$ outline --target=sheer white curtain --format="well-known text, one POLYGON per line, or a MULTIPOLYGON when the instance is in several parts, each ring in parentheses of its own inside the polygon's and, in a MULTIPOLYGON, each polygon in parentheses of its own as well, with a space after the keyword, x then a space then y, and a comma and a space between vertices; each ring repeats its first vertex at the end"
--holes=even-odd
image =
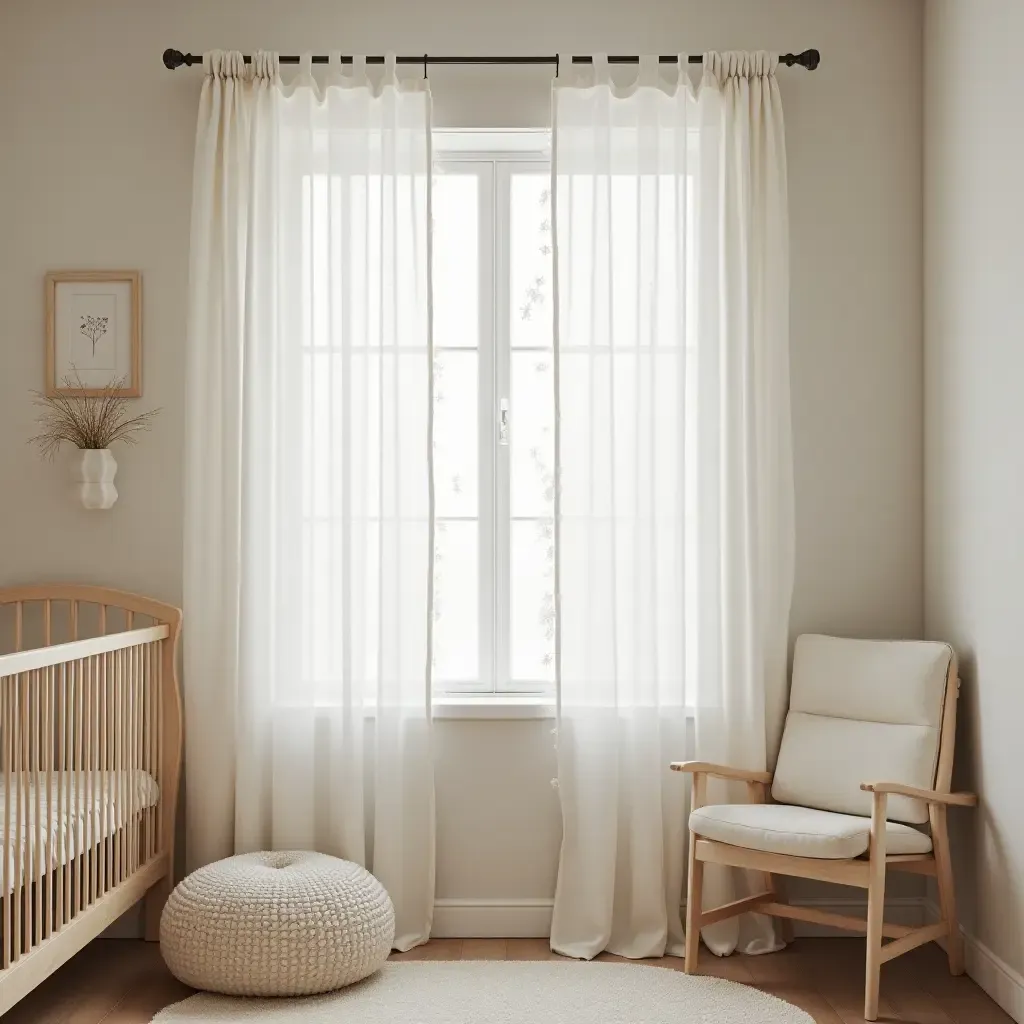
MULTIPOLYGON (((596 56, 592 82, 554 86, 553 193, 555 197, 557 469, 560 482, 556 512, 559 706, 558 761, 564 829, 552 929, 552 948, 569 955, 590 958, 605 949, 629 957, 681 954, 686 794, 682 777, 668 771, 668 761, 694 755, 762 769, 765 763, 764 708, 766 687, 784 677, 793 556, 788 371, 786 195, 781 113, 772 57, 765 55, 707 54, 701 88, 691 89, 684 58, 668 73, 644 57, 635 84, 623 90, 610 81, 606 57, 596 56)), ((737 946, 755 953, 775 946, 771 928, 760 919, 706 932, 705 938, 719 954, 737 946)), ((733 878, 708 872, 709 901, 734 884, 733 878)))
POLYGON ((188 420, 185 611, 191 628, 185 645, 189 864, 252 849, 315 849, 363 863, 384 882, 397 908, 395 947, 405 950, 429 937, 434 891, 434 823, 430 695, 432 569, 430 231, 430 101, 425 82, 397 83, 393 58, 373 85, 358 58, 346 77, 336 56, 323 89, 314 82, 307 60, 287 90, 279 82, 275 58, 261 54, 249 71, 235 54, 209 54, 197 138, 188 350, 188 420))

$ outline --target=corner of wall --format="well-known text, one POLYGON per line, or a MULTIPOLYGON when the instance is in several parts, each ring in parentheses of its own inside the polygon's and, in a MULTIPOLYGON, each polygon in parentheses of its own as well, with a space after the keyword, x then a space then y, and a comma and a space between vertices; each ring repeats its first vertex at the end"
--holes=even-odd
MULTIPOLYGON (((967 973, 1000 1007, 1016 1021, 1024 1023, 1024 976, 1012 968, 983 943, 961 927, 961 932, 964 938, 967 973)), ((938 922, 941 910, 931 897, 924 901, 925 922, 938 922)))

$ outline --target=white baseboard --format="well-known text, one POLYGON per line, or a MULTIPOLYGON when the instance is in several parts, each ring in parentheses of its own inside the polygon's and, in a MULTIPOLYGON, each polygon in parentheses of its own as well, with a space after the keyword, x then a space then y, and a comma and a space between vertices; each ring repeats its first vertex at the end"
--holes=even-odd
MULTIPOLYGON (((961 932, 964 938, 966 967, 967 973, 999 1006, 1017 1022, 1024 1022, 1024 976, 1011 967, 989 948, 961 927, 961 932)), ((938 921, 940 916, 939 906, 929 899, 925 899, 925 913, 928 921, 938 921)))
POLYGON ((435 900, 431 936, 441 938, 512 938, 547 937, 550 933, 553 904, 552 898, 502 899, 482 899, 440 898, 435 900))
MULTIPOLYGON (((439 938, 530 937, 546 937, 550 934, 553 900, 549 898, 511 899, 441 899, 435 901, 432 935, 439 938)), ((893 899, 886 902, 886 920, 913 927, 922 925, 926 919, 924 900, 919 897, 893 899)), ((810 898, 793 900, 795 905, 861 917, 866 917, 866 899, 832 899, 810 898)), ((847 935, 851 933, 804 922, 793 921, 795 934, 801 936, 824 936, 847 935)))

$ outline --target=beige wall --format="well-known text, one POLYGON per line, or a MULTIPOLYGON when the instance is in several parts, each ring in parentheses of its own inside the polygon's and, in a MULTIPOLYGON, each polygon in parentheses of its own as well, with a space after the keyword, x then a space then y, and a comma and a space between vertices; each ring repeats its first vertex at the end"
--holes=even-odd
MULTIPOLYGON (((817 46, 824 56, 819 71, 781 70, 787 127, 792 219, 792 359, 798 531, 793 627, 866 635, 915 636, 922 630, 921 159, 921 3, 913 0, 519 0, 515 3, 405 0, 345 4, 327 0, 5 0, 0 5, 0 230, 0 482, 0 582, 65 578, 114 584, 175 601, 181 596, 181 518, 184 336, 193 133, 201 70, 164 71, 161 50, 217 47, 454 53, 652 52, 669 49, 760 48, 783 52, 817 46), (144 274, 145 399, 164 411, 138 449, 118 451, 120 500, 109 513, 86 513, 69 498, 64 469, 39 462, 23 442, 32 430, 28 391, 42 382, 42 277, 46 270, 67 267, 136 267, 144 274)), ((444 723, 438 727, 439 897, 550 897, 556 865, 559 823, 550 722, 444 723)), ((430 70, 437 120, 443 124, 516 126, 548 123, 548 69, 430 70)), ((785 696, 771 700, 777 726, 785 696)))
POLYGON ((1024 1014, 1024 833, 1020 732, 1024 723, 1024 648, 1020 645, 1024 612, 1024 446, 1022 314, 1024 251, 1024 118, 1021 113, 1024 79, 1018 44, 1024 33, 1024 5, 1018 0, 930 0, 926 17, 926 604, 927 632, 953 641, 964 657, 958 783, 981 791, 981 809, 957 815, 955 839, 963 919, 967 931, 1018 974, 1018 1009, 1024 1014))

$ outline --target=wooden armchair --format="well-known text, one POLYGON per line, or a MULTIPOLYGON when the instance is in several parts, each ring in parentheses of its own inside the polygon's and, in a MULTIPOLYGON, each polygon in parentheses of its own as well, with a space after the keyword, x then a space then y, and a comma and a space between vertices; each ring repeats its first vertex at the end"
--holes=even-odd
POLYGON ((696 972, 700 928, 748 911, 867 933, 864 1018, 877 1019, 881 964, 930 940, 945 939, 951 974, 964 972, 964 952, 957 920, 947 825, 948 807, 975 805, 974 794, 950 792, 959 683, 955 653, 948 645, 932 642, 851 640, 805 634, 796 643, 790 703, 776 771, 773 775, 701 762, 673 762, 671 769, 692 774, 685 971, 696 972), (937 878, 942 918, 938 923, 914 929, 882 920, 888 870, 912 872, 937 878), (775 876, 794 876, 867 888, 867 920, 789 905, 775 876), (764 892, 709 910, 702 909, 703 863, 715 863, 759 871, 764 880, 764 892), (747 783, 749 804, 706 805, 706 785, 708 775, 747 783), (930 835, 912 826, 930 824, 930 835))

